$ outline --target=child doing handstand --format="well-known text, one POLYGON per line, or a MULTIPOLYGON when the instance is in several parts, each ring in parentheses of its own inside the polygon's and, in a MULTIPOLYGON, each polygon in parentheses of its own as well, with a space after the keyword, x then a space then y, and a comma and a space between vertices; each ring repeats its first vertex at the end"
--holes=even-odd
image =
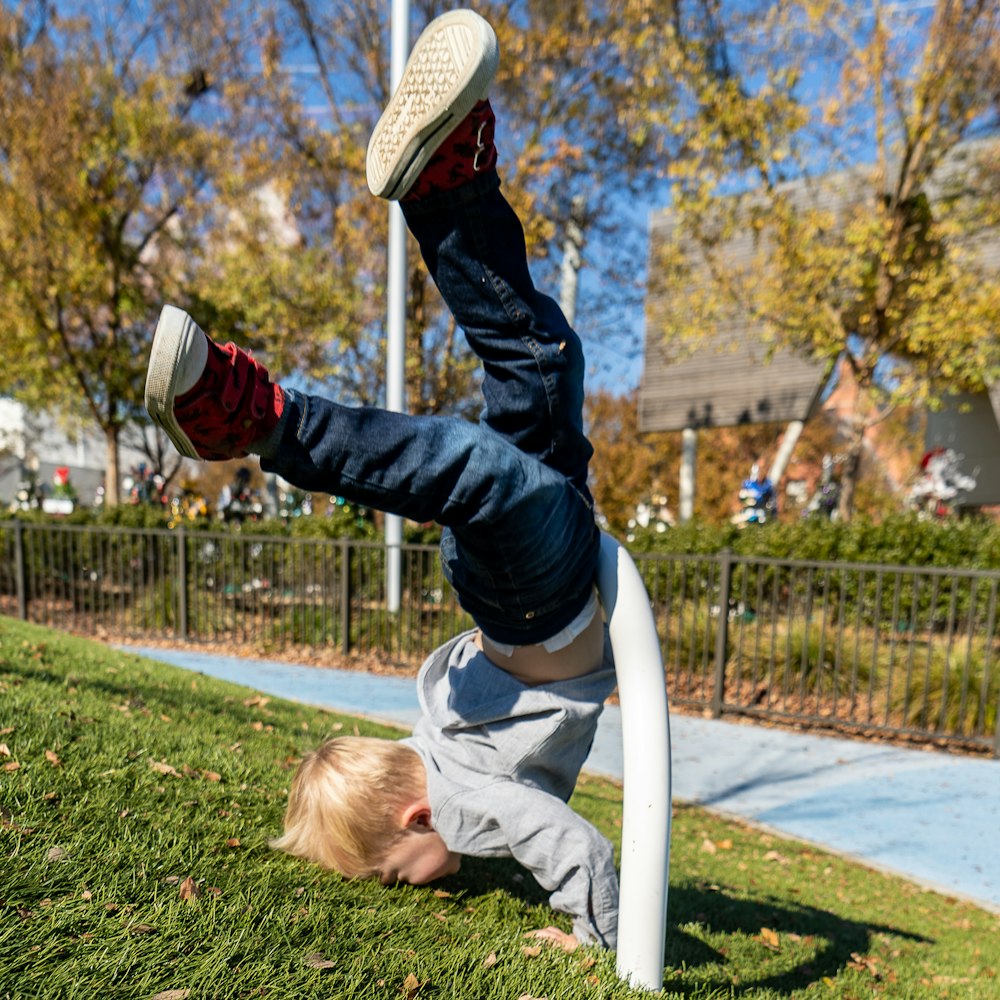
POLYGON ((554 301, 536 291, 529 275, 522 226, 500 192, 493 139, 494 117, 486 96, 498 62, 493 28, 471 11, 459 10, 433 20, 417 41, 397 90, 375 128, 368 148, 367 179, 374 194, 399 201, 430 273, 483 365, 484 410, 479 425, 448 417, 415 417, 368 407, 350 407, 273 384, 265 368, 245 351, 212 342, 185 313, 167 305, 155 333, 146 386, 146 409, 185 456, 213 460, 258 454, 263 468, 295 484, 443 528, 440 554, 446 575, 477 626, 432 653, 417 677, 422 716, 408 740, 337 738, 305 757, 293 780, 280 848, 352 876, 418 884, 458 871, 461 856, 513 856, 551 893, 551 906, 572 916, 573 936, 548 928, 536 933, 572 947, 577 940, 616 947, 618 885, 610 842, 566 805, 593 740, 598 717, 615 681, 594 585, 600 541, 586 476, 592 449, 582 430, 583 356, 579 340, 554 301))

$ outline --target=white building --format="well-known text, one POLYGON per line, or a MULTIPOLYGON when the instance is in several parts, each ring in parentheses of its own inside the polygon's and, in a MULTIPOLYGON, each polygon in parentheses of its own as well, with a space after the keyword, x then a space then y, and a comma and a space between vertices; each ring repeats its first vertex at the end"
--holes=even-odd
MULTIPOLYGON (((19 483, 32 471, 39 485, 51 489, 55 470, 63 465, 70 470, 70 482, 75 489, 82 505, 90 506, 105 477, 106 447, 104 436, 92 422, 76 420, 60 420, 50 414, 30 413, 23 404, 8 398, 0 398, 0 508, 5 509, 15 496, 19 483)), ((120 448, 119 467, 123 475, 147 459, 143 454, 122 444, 120 448)))

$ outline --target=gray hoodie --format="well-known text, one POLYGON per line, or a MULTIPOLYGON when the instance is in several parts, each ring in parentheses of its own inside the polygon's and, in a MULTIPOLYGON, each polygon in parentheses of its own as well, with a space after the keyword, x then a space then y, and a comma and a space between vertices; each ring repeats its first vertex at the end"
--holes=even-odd
POLYGON ((531 688, 491 663, 474 643, 474 630, 460 635, 431 654, 420 670, 417 683, 422 715, 407 743, 419 753, 426 767, 432 824, 450 850, 474 857, 515 857, 551 895, 550 906, 573 917, 573 931, 579 940, 615 948, 618 910, 618 882, 611 843, 566 804, 590 748, 605 699, 611 694, 617 682, 607 640, 603 665, 589 675, 531 688))

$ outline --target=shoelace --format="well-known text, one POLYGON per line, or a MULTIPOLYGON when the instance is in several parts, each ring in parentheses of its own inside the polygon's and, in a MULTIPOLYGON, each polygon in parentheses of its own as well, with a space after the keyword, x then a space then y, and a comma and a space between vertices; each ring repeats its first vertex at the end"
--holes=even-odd
POLYGON ((491 155, 494 137, 494 118, 488 114, 489 108, 488 103, 481 113, 487 116, 479 122, 476 137, 476 149, 473 161, 473 170, 477 173, 482 169, 491 165, 489 162, 491 155), (480 158, 483 153, 487 154, 483 164, 480 163, 480 158))
POLYGON ((230 342, 221 349, 230 357, 226 368, 220 401, 225 410, 231 413, 237 410, 246 392, 248 384, 252 385, 249 403, 250 415, 256 419, 262 418, 271 404, 273 396, 267 372, 249 354, 230 342))

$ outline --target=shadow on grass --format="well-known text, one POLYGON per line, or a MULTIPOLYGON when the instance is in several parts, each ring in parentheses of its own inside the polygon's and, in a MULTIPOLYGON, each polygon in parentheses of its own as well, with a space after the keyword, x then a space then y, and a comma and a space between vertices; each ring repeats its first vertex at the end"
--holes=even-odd
MULTIPOLYGON (((850 920, 829 911, 785 900, 739 898, 740 890, 723 887, 709 889, 690 884, 670 887, 665 965, 668 971, 684 969, 688 982, 678 977, 668 977, 666 989, 679 995, 703 994, 707 982, 729 987, 735 997, 767 990, 790 996, 827 977, 834 978, 871 949, 873 935, 884 934, 911 941, 929 943, 929 938, 896 927, 850 920), (763 928, 812 941, 812 953, 793 967, 770 973, 762 968, 759 975, 748 974, 748 963, 728 959, 726 946, 717 948, 686 928, 693 923, 702 926, 707 936, 734 935, 750 938, 759 936, 763 928)), ((531 906, 546 906, 548 894, 513 861, 465 858, 461 871, 443 882, 451 892, 465 892, 474 899, 499 889, 531 906)))
MULTIPOLYGON (((179 682, 165 684, 155 677, 145 664, 128 661, 132 654, 120 654, 126 659, 124 663, 115 662, 111 676, 92 674, 89 664, 74 670, 69 660, 65 670, 58 670, 43 660, 38 664, 11 659, 0 664, 0 676, 18 679, 14 683, 28 681, 51 686, 55 696, 63 694, 68 684, 79 682, 89 691, 134 708, 144 708, 147 699, 155 703, 160 711, 182 711, 191 708, 192 689, 181 685, 197 681, 221 685, 231 683, 197 671, 176 674, 179 682)), ((220 691, 199 689, 196 700, 199 708, 205 715, 231 719, 235 695, 220 691)), ((292 705, 290 710, 295 713, 301 707, 292 705)), ((44 650, 47 644, 43 642, 37 649, 44 650)))
MULTIPOLYGON (((870 950, 872 935, 886 934, 916 942, 928 942, 926 937, 893 927, 850 920, 828 911, 792 902, 757 899, 739 899, 725 887, 709 889, 690 885, 671 887, 668 902, 668 930, 665 959, 667 969, 682 968, 696 973, 699 967, 726 967, 726 954, 681 927, 694 922, 704 926, 707 934, 738 934, 754 937, 764 928, 813 940, 816 953, 793 968, 749 979, 740 969, 740 983, 731 985, 734 997, 766 989, 790 995, 826 977, 835 978, 853 959, 852 955, 863 955, 870 950)), ((704 984, 669 981, 669 990, 684 995, 703 989, 704 984)))
POLYGON ((458 873, 439 883, 450 891, 467 893, 471 897, 485 896, 499 889, 530 906, 547 905, 549 893, 542 889, 531 875, 514 860, 505 858, 489 859, 467 856, 462 858, 462 866, 458 873))

